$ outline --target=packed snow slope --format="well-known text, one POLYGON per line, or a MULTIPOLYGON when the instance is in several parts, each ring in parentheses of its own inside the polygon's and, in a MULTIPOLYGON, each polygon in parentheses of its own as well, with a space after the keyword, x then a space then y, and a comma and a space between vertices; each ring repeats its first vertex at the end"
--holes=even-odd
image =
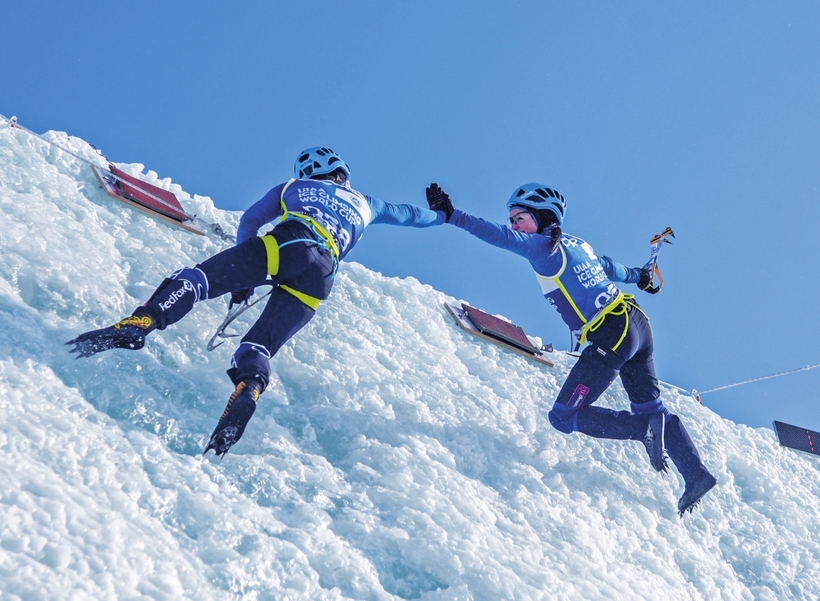
MULTIPOLYGON (((558 434, 547 422, 547 412, 574 358, 555 352, 551 370, 467 335, 456 327, 441 304, 449 298, 413 279, 386 278, 352 262, 341 266, 333 292, 311 323, 273 359, 273 378, 241 442, 221 461, 200 454, 233 388, 225 374, 235 342, 208 353, 204 347, 227 309, 222 299, 199 304, 185 320, 152 336, 141 352, 118 350, 76 361, 64 343, 78 333, 111 324, 142 303, 166 274, 204 259, 228 244, 216 236, 194 236, 105 196, 86 163, 46 142, 51 140, 92 162, 102 160, 85 142, 54 131, 37 137, 0 122, 0 513, 0 599, 110 599, 421 599, 425 600, 512 599, 730 599, 771 600, 820 598, 820 461, 779 447, 772 431, 735 425, 673 390, 663 391, 666 404, 683 418, 719 484, 694 514, 680 520, 675 509, 683 485, 675 471, 666 480, 651 470, 641 445, 558 434)), ((240 215, 217 210, 208 198, 194 197, 140 165, 120 165, 124 170, 175 192, 188 211, 233 233, 240 215)), ((618 383, 600 401, 603 406, 629 407, 618 383)), ((252 308, 237 327, 242 332, 258 313, 252 308)))

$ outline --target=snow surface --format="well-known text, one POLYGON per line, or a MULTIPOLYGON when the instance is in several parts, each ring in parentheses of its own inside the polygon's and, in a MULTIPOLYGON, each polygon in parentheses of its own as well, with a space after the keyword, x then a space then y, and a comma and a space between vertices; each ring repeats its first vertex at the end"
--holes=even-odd
MULTIPOLYGON (((441 304, 450 298, 413 279, 386 278, 352 262, 341 267, 333 293, 315 317, 273 360, 273 380, 241 442, 221 461, 200 454, 233 388, 225 374, 234 342, 207 353, 206 342, 226 312, 221 299, 200 304, 184 321, 152 336, 142 352, 118 350, 76 361, 63 343, 83 331, 112 324, 144 300, 167 273, 207 258, 227 244, 215 236, 194 236, 105 196, 85 162, 46 143, 48 139, 99 165, 103 161, 87 143, 55 131, 35 137, 0 120, 0 475, 0 599, 421 599, 425 600, 512 599, 820 599, 820 460, 780 448, 772 431, 735 425, 673 390, 664 391, 666 405, 681 415, 719 485, 695 513, 681 520, 675 510, 683 485, 676 471, 665 479, 652 471, 640 445, 559 434, 545 417, 573 358, 553 352, 556 369, 548 369, 459 331, 441 304)), ((137 164, 120 167, 175 192, 187 210, 234 233, 240 214, 224 212, 137 164)), ((616 384, 599 402, 607 407, 628 408, 623 389, 616 384)), ((243 331, 257 313, 241 318, 243 331)))

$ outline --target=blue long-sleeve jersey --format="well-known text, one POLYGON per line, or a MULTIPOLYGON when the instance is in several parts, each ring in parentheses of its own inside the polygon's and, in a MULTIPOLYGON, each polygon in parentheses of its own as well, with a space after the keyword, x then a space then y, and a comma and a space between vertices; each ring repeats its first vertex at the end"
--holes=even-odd
POLYGON ((557 250, 550 255, 550 239, 546 235, 517 232, 504 225, 492 223, 455 209, 449 222, 490 244, 508 250, 527 259, 535 272, 543 293, 551 305, 555 307, 568 327, 583 340, 588 329, 624 296, 614 282, 638 283, 641 270, 627 267, 608 258, 596 256, 591 246, 582 239, 563 233, 557 250))
POLYGON ((376 223, 415 227, 429 227, 443 223, 444 216, 428 209, 409 204, 392 204, 360 193, 347 186, 341 186, 329 181, 303 180, 292 180, 275 187, 246 211, 241 218, 237 234, 237 244, 241 244, 256 235, 260 227, 277 220, 283 216, 283 206, 288 212, 307 216, 319 223, 333 238, 339 250, 339 259, 343 258, 355 245, 368 225, 376 223))

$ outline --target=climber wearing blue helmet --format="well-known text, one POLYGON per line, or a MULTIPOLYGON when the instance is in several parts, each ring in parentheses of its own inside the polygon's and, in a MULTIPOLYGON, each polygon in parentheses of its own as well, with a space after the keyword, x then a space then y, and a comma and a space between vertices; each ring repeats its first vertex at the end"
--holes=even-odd
POLYGON ((514 207, 520 207, 536 216, 536 221, 542 228, 548 225, 547 221, 554 220, 558 226, 562 226, 566 209, 566 202, 561 194, 541 184, 531 183, 520 187, 513 193, 507 203, 507 209, 510 210, 514 207))
POLYGON ((616 283, 633 283, 650 293, 657 292, 651 286, 651 275, 646 268, 629 268, 604 256, 598 257, 587 242, 562 231, 567 205, 561 193, 541 184, 531 183, 517 188, 507 203, 510 227, 492 223, 455 209, 447 194, 435 183, 427 188, 428 205, 448 222, 495 246, 509 250, 526 258, 533 268, 543 294, 573 333, 578 345, 589 342, 568 375, 548 416, 553 427, 567 435, 577 431, 597 438, 635 440, 643 443, 653 468, 661 473, 667 470, 664 449, 683 477, 686 489, 677 504, 681 515, 691 510, 717 482, 704 465, 681 420, 666 409, 662 403, 653 361, 653 338, 649 320, 632 295, 624 293, 616 283), (619 375, 631 402, 631 411, 617 411, 592 405, 619 375))
POLYGON ((343 176, 345 181, 350 178, 350 169, 341 157, 331 149, 322 147, 314 147, 306 150, 297 157, 294 167, 294 176, 298 179, 309 179, 339 171, 337 174, 340 178, 343 176))
POLYGON ((408 204, 390 204, 354 190, 350 185, 350 168, 338 154, 326 147, 314 147, 301 152, 296 159, 293 179, 276 186, 244 213, 240 220, 235 246, 219 253, 192 268, 183 268, 164 280, 146 303, 115 325, 83 334, 69 342, 80 358, 114 348, 139 349, 143 347, 146 335, 156 329, 162 330, 184 317, 197 302, 231 293, 231 307, 246 302, 255 287, 269 285, 274 288, 261 315, 243 338, 234 354, 228 372, 235 389, 205 449, 222 456, 238 441, 255 409, 258 397, 269 384, 270 358, 313 317, 322 300, 328 297, 338 265, 359 240, 368 225, 378 223, 425 228, 442 223, 444 219, 431 210, 408 204), (267 233, 258 237, 259 228, 267 224, 273 225, 267 233))

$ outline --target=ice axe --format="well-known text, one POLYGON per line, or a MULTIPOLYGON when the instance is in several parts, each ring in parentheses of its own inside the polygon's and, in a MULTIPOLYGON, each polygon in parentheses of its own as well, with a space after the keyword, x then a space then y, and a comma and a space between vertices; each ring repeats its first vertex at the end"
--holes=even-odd
POLYGON ((663 244, 673 244, 667 237, 676 238, 671 227, 666 227, 664 231, 653 236, 650 241, 651 251, 649 260, 644 266, 650 273, 650 284, 645 290, 650 293, 654 294, 660 291, 663 285, 663 278, 657 263, 658 256, 663 244), (657 285, 654 284, 657 277, 657 285))

